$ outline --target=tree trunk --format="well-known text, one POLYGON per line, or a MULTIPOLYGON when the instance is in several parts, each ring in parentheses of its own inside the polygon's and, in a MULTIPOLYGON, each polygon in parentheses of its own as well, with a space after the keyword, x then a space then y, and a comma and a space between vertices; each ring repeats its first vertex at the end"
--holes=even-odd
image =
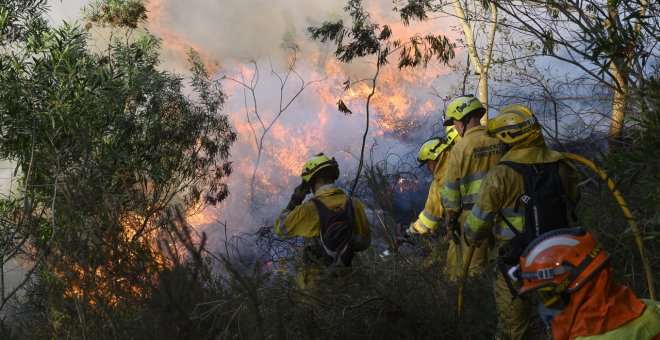
POLYGON ((622 138, 623 124, 626 112, 628 91, 626 78, 614 61, 611 64, 610 69, 616 83, 613 93, 613 97, 611 119, 608 135, 608 152, 613 154, 616 144, 622 138))
POLYGON ((486 125, 488 121, 488 110, 489 104, 488 106, 489 101, 488 92, 488 70, 483 70, 478 79, 479 80, 478 87, 478 97, 482 104, 487 111, 481 119, 481 124, 486 125))
MULTIPOLYGON (((642 25, 643 18, 645 17, 648 6, 647 0, 641 0, 639 4, 638 14, 639 18, 635 25, 632 33, 634 38, 622 46, 614 54, 610 63, 610 69, 614 82, 611 121, 608 133, 608 152, 613 153, 616 148, 616 144, 621 140, 627 108, 627 102, 629 91, 628 87, 629 83, 628 79, 634 52, 634 46, 639 37, 642 25)), ((611 30, 621 29, 615 24, 620 21, 619 14, 618 2, 608 2, 608 10, 611 30)), ((610 37, 612 45, 616 46, 617 42, 612 38, 615 32, 611 32, 610 37)))
POLYGON ((486 109, 486 114, 482 117, 481 122, 484 126, 488 120, 488 77, 491 64, 494 40, 497 26, 498 14, 498 10, 494 3, 489 1, 488 4, 491 14, 492 22, 492 26, 489 33, 485 56, 481 59, 476 48, 476 43, 473 29, 469 22, 464 9, 459 0, 454 0, 452 4, 464 35, 468 54, 478 78, 478 91, 477 96, 486 109))

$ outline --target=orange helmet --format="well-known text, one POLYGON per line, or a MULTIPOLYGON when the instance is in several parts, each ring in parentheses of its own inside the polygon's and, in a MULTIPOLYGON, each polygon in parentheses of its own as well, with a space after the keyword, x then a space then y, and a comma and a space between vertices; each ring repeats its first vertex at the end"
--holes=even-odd
POLYGON ((523 286, 519 294, 523 294, 533 291, 538 291, 545 305, 549 306, 559 299, 561 293, 571 293, 577 291, 587 281, 606 265, 610 255, 602 249, 593 236, 582 228, 565 228, 551 231, 540 236, 531 243, 522 254, 516 275, 518 279, 522 280, 523 286))

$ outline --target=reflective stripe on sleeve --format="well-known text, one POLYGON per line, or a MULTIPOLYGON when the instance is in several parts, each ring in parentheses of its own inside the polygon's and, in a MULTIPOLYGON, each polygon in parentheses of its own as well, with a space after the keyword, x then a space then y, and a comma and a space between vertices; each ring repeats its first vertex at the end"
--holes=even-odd
POLYGON ((468 216, 464 225, 464 229, 467 235, 474 240, 486 237, 490 234, 490 230, 492 225, 492 222, 495 216, 495 212, 482 211, 479 205, 475 205, 468 216))
POLYGON ((466 233, 466 237, 473 241, 476 240, 485 239, 489 237, 490 231, 487 230, 485 231, 474 232, 467 226, 467 222, 464 227, 464 232, 466 233))
POLYGON ((473 216, 478 219, 482 221, 489 222, 493 221, 496 214, 495 212, 483 211, 480 207, 479 205, 474 205, 473 209, 471 211, 473 216))
POLYGON ((423 224, 423 222, 419 219, 413 223, 413 226, 412 226, 415 231, 420 234, 425 234, 429 232, 429 228, 423 224))
POLYGON ((431 214, 425 209, 424 209, 420 215, 420 217, 422 217, 432 223, 436 223, 440 221, 441 217, 437 217, 431 214))
POLYGON ((454 209, 460 209, 460 204, 461 194, 459 189, 460 187, 457 182, 446 181, 442 187, 440 191, 442 199, 442 203, 445 208, 454 209))
POLYGON ((436 229, 441 219, 441 218, 435 216, 429 213, 424 209, 419 215, 417 221, 415 222, 413 227, 418 233, 423 234, 435 229, 436 229))
POLYGON ((274 230, 276 234, 280 237, 288 237, 288 235, 286 231, 286 228, 284 228, 284 220, 285 222, 287 216, 292 212, 290 210, 284 209, 276 219, 274 225, 274 230))
MULTIPOLYGON (((522 232, 524 228, 524 217, 519 213, 513 213, 513 209, 503 209, 503 214, 509 222, 512 225, 520 232, 522 232), (507 213, 506 210, 510 210, 512 211, 507 213)), ((496 220, 495 234, 504 239, 511 239, 516 235, 502 218, 498 216, 496 220)))
POLYGON ((460 179, 460 194, 461 204, 467 204, 476 202, 477 197, 480 190, 481 185, 482 181, 486 174, 487 173, 481 172, 478 173, 475 173, 460 179))

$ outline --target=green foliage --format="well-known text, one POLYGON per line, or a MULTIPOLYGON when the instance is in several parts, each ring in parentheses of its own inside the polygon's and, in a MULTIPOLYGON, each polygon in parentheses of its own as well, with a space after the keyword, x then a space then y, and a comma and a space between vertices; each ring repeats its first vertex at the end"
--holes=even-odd
MULTIPOLYGON (((631 93, 631 105, 636 108, 637 118, 629 119, 636 124, 628 129, 626 135, 614 152, 599 160, 598 166, 611 176, 623 196, 641 231, 644 239, 646 257, 652 268, 656 291, 660 280, 660 259, 657 255, 660 248, 660 222, 658 208, 660 197, 660 175, 657 170, 660 165, 660 137, 657 132, 660 127, 660 87, 654 76, 631 93)), ((581 223, 595 234, 604 247, 612 256, 613 272, 618 282, 628 285, 641 297, 649 297, 648 289, 638 249, 635 245, 635 241, 621 210, 602 181, 596 181, 597 186, 583 188, 583 198, 578 211, 581 223)))
MULTIPOLYGON (((176 237, 186 226, 180 223, 174 229, 168 228, 173 218, 172 211, 188 209, 205 203, 216 204, 229 194, 224 180, 232 172, 228 149, 236 137, 221 111, 225 100, 220 84, 210 79, 196 52, 190 51, 191 79, 189 89, 183 77, 158 70, 159 39, 130 29, 144 19, 144 7, 140 1, 110 1, 98 24, 125 29, 125 41, 114 40, 101 54, 88 48, 89 32, 68 23, 54 29, 42 26, 40 1, 20 1, 3 8, 2 17, 5 24, 2 40, 13 44, 0 54, 0 156, 18 163, 20 188, 14 197, 3 199, 0 214, 0 253, 3 265, 18 257, 32 261, 35 270, 27 272, 28 286, 25 309, 33 312, 24 320, 38 337, 84 337, 94 333, 106 337, 129 337, 124 331, 134 328, 135 314, 153 296, 160 274, 175 263, 176 255, 167 256, 159 248, 159 239, 166 238, 175 245, 193 242, 186 238, 176 237)), ((4 289, 7 282, 0 282, 3 288, 0 310, 16 292, 4 289)))
POLYGON ((399 12, 402 22, 407 26, 409 25, 411 20, 425 21, 428 20, 427 12, 434 11, 435 7, 433 5, 434 0, 398 0, 394 2, 397 4, 404 5, 400 7, 395 7, 394 10, 399 12))
MULTIPOLYGON (((351 27, 344 26, 343 19, 332 22, 324 22, 321 26, 308 28, 311 38, 323 42, 332 42, 336 44, 335 55, 342 62, 351 62, 357 58, 376 55, 378 65, 384 65, 388 63, 388 59, 391 54, 397 51, 399 52, 398 68, 422 66, 426 67, 429 61, 433 59, 446 64, 454 57, 453 45, 445 36, 429 34, 423 36, 419 34, 410 37, 406 40, 391 40, 392 31, 390 26, 373 22, 369 13, 363 8, 361 0, 349 0, 344 9, 351 18, 351 27)), ((421 9, 430 5, 426 1, 422 1, 412 8, 403 12, 402 17, 417 16, 421 9)))
POLYGON ((147 16, 147 11, 142 1, 138 0, 101 0, 95 2, 92 6, 87 15, 88 19, 93 23, 99 24, 105 26, 136 29, 140 23, 146 22, 147 16))
POLYGON ((631 93, 631 106, 636 108, 636 116, 630 119, 635 125, 628 129, 626 138, 621 144, 616 152, 605 159, 606 166, 612 169, 613 177, 626 198, 630 198, 630 205, 638 222, 644 229, 645 237, 660 242, 660 217, 657 206, 660 199, 660 175, 657 170, 660 166, 660 136, 657 132, 660 126, 660 85, 655 77, 651 77, 641 88, 631 93))
POLYGON ((0 0, 0 30, 2 37, 3 46, 25 38, 28 35, 45 30, 47 26, 47 22, 41 15, 46 7, 47 1, 43 0, 15 1, 13 0, 0 0))

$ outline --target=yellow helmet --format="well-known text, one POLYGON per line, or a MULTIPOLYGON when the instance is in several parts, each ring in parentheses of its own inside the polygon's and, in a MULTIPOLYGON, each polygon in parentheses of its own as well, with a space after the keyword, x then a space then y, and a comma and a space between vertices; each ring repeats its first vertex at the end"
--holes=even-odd
POLYGON ((453 144, 454 140, 458 137, 460 140, 460 138, 456 129, 455 126, 451 125, 452 126, 447 126, 446 128, 447 144, 453 144))
POLYGON ((488 134, 497 138, 507 144, 513 144, 532 136, 536 137, 541 135, 541 128, 536 118, 533 114, 530 108, 522 105, 511 105, 501 110, 498 114, 497 118, 489 120, 487 128, 488 134))
POLYGON ((419 166, 423 166, 427 162, 430 160, 436 160, 452 144, 440 138, 432 138, 425 142, 420 148, 417 159, 419 166))
POLYGON ((313 156, 307 160, 301 172, 301 176, 303 181, 309 183, 316 174, 321 170, 330 167, 336 171, 335 180, 339 175, 339 170, 338 165, 334 157, 331 159, 323 153, 318 154, 313 156))
POLYGON ((452 101, 447 109, 444 117, 444 121, 443 126, 449 126, 454 125, 454 120, 460 120, 470 113, 480 114, 479 119, 484 114, 486 110, 481 103, 475 96, 470 94, 462 96, 452 101))

